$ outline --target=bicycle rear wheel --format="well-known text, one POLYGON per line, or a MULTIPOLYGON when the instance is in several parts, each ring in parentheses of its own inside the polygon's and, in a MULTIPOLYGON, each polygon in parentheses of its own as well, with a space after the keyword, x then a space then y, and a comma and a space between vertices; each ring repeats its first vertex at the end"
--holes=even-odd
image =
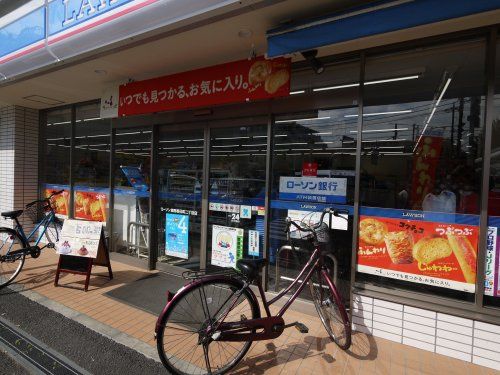
POLYGON ((188 374, 192 375, 213 374, 224 374, 238 364, 250 348, 252 341, 238 342, 228 342, 216 341, 215 333, 209 338, 206 333, 206 328, 222 317, 236 299, 238 298, 235 304, 223 321, 227 323, 260 317, 259 306, 251 293, 247 289, 238 297, 234 294, 243 286, 237 280, 226 278, 202 280, 187 286, 176 295, 164 315, 157 336, 157 347, 160 358, 165 367, 174 374, 188 374))
POLYGON ((4 287, 11 283, 17 276, 20 272, 24 264, 25 258, 25 254, 20 254, 13 256, 9 256, 10 252, 24 248, 25 246, 24 242, 15 231, 4 228, 0 228, 0 288, 4 287))
POLYGON ((341 349, 346 350, 351 346, 351 327, 345 307, 333 283, 328 275, 318 270, 313 275, 309 282, 310 289, 317 312, 326 330, 330 337, 341 349))

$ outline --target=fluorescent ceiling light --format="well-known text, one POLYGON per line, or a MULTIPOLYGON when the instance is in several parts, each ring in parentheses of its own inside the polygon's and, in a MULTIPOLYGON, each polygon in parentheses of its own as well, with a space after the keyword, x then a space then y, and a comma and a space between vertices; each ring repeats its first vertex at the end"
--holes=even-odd
POLYGON ((178 147, 176 147, 162 148, 165 150, 173 150, 184 149, 184 147, 182 146, 178 147))
POLYGON ((307 118, 295 119, 287 120, 283 120, 275 121, 275 123, 286 123, 304 121, 313 121, 317 120, 330 119, 330 116, 326 116, 326 117, 307 118))
POLYGON ((240 146, 244 147, 252 147, 267 146, 267 144, 244 144, 240 146))
MULTIPOLYGON (((394 132, 405 131, 410 130, 407 128, 394 128, 390 129, 379 129, 363 130, 362 133, 368 133, 385 132, 394 132)), ((359 131, 355 130, 357 131, 350 131, 350 133, 356 133, 359 131)))
POLYGON ((162 141, 159 141, 159 143, 177 143, 181 141, 179 140, 166 140, 162 141))
POLYGON ((290 95, 294 95, 301 94, 305 93, 305 90, 298 90, 290 92, 290 95))
POLYGON ((199 149, 204 147, 202 146, 187 146, 184 148, 189 149, 199 149))
POLYGON ((97 117, 93 118, 89 118, 81 120, 79 121, 83 121, 85 122, 90 121, 101 120, 101 119, 100 117, 97 117))
POLYGON ((332 132, 319 132, 317 133, 311 133, 311 135, 332 135, 332 132))
POLYGON ((238 147, 241 145, 237 144, 233 144, 231 145, 214 145, 211 147, 216 148, 223 148, 234 147, 238 147))
POLYGON ((204 139, 184 139, 181 141, 186 142, 193 142, 200 141, 204 141, 204 139))
POLYGON ((428 119, 427 120, 425 125, 417 141, 413 150, 414 153, 416 149, 429 124, 432 119, 435 112, 448 87, 452 80, 451 76, 450 78, 448 78, 439 96, 428 119))
POLYGON ((238 157, 245 156, 249 156, 252 154, 232 154, 227 156, 232 157, 238 157))
MULTIPOLYGON (((413 111, 411 110, 401 110, 399 111, 391 111, 383 112, 365 113, 364 112, 363 117, 376 116, 383 115, 402 114, 406 113, 410 113, 413 111)), ((344 116, 345 118, 358 117, 358 114, 354 114, 350 115, 346 115, 344 116)))
MULTIPOLYGON (((61 138, 57 138, 47 139, 47 141, 51 141, 64 140, 67 138, 63 137, 61 138)), ((68 139, 69 141, 69 138, 68 139)))
POLYGON ((313 92, 325 91, 339 89, 346 88, 355 87, 359 86, 359 83, 352 83, 350 84, 346 84, 333 86, 317 88, 313 89, 313 92))
POLYGON ((247 136, 240 136, 238 137, 225 137, 215 138, 215 140, 225 140, 242 139, 248 139, 251 137, 247 136))
POLYGON ((132 132, 120 133, 115 134, 117 135, 132 135, 141 134, 141 132, 139 131, 137 132, 132 132))
POLYGON ((295 145, 307 145, 307 143, 303 142, 305 143, 298 142, 296 143, 287 143, 275 144, 275 146, 280 146, 295 145))
MULTIPOLYGON (((419 78, 419 75, 412 75, 408 76, 405 76, 385 79, 379 80, 370 81, 366 81, 364 84, 366 85, 370 85, 384 83, 385 83, 408 80, 417 79, 419 78)), ((317 88, 313 89, 313 92, 333 90, 347 88, 355 87, 359 86, 359 83, 349 83, 347 84, 337 85, 333 86, 317 88)))
POLYGON ((400 81, 416 79, 420 78, 419 77, 419 75, 413 75, 409 76, 405 76, 387 79, 378 80, 372 81, 367 81, 366 80, 365 85, 371 85, 376 84, 393 82, 400 81))

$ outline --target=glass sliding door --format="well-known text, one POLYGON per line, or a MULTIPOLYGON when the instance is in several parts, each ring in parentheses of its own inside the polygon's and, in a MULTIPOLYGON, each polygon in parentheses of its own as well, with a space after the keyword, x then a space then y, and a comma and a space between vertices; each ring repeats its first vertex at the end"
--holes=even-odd
POLYGON ((216 266, 221 267, 234 267, 238 258, 263 258, 265 205, 267 132, 266 118, 259 124, 251 126, 235 126, 227 128, 211 128, 210 133, 211 143, 210 147, 209 176, 210 181, 207 238, 207 268, 216 266))
POLYGON ((151 142, 152 134, 150 126, 130 129, 117 129, 115 139, 114 170, 113 245, 114 251, 144 259, 149 257, 149 233, 150 211, 149 206, 150 186, 149 182, 151 158, 151 142))
POLYGON ((159 133, 158 168, 158 189, 160 207, 158 217, 158 237, 157 258, 158 264, 165 264, 190 269, 199 269, 200 265, 202 202, 204 129, 181 131, 172 131, 167 127, 162 127, 159 133))

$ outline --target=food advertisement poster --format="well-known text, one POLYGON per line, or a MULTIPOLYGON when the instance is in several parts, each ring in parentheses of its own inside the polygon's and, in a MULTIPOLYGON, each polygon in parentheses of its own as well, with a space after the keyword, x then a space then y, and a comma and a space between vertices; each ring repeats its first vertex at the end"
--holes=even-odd
MULTIPOLYGON (((69 212, 69 194, 70 196, 69 190, 63 190, 63 192, 51 198, 51 204, 55 212, 58 216, 67 217, 69 212)), ((46 198, 55 192, 62 190, 60 189, 45 188, 45 196, 46 198)))
POLYGON ((107 218, 108 196, 102 192, 90 191, 83 191, 75 190, 74 203, 75 218, 86 220, 101 222, 106 222, 107 218))
POLYGON ((475 292, 478 239, 479 227, 474 225, 456 224, 394 218, 361 215, 359 229, 358 266, 357 271, 400 280, 468 292, 475 292))
MULTIPOLYGON (((500 296, 500 245, 498 239, 498 226, 489 226, 487 232, 486 249, 485 272, 485 295, 492 296, 500 296)), ((491 223, 491 216, 490 221, 491 223)))
POLYGON ((119 86, 119 116, 124 116, 148 113, 242 102, 288 96, 290 91, 290 74, 291 60, 287 58, 279 58, 268 60, 263 57, 258 57, 252 60, 247 59, 195 70, 147 80, 129 83, 119 86))
POLYGON ((188 259, 189 223, 189 216, 180 214, 166 213, 165 241, 166 247, 166 255, 184 259, 188 259))
POLYGON ((281 176, 279 186, 279 199, 304 201, 320 203, 337 203, 342 204, 346 203, 347 187, 347 179, 345 178, 297 177, 281 176))
POLYGON ((64 222, 59 241, 56 245, 57 254, 84 257, 93 258, 97 257, 98 250, 101 237, 102 223, 98 222, 66 219, 64 222))
POLYGON ((240 228, 235 228, 216 225, 212 225, 212 250, 211 261, 212 265, 223 267, 236 267, 236 260, 242 258, 243 252, 243 240, 244 230, 240 228))

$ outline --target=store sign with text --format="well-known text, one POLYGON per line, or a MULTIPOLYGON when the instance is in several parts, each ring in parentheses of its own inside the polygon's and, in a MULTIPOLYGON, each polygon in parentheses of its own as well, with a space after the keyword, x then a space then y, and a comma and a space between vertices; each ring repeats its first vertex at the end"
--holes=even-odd
POLYGON ((500 297, 500 244, 498 240, 500 221, 500 217, 489 217, 489 223, 490 225, 487 230, 485 266, 485 288, 484 295, 500 297))
POLYGON ((291 60, 286 58, 267 60, 263 57, 250 60, 243 60, 152 79, 120 85, 118 116, 123 116, 200 107, 274 98, 288 96, 290 91, 290 74, 291 60))
POLYGON ((337 203, 342 204, 346 202, 347 186, 347 178, 331 178, 309 177, 296 177, 280 176, 279 193, 279 199, 315 202, 320 203, 337 203))
POLYGON ((391 210, 401 215, 390 215, 372 216, 361 215, 359 227, 358 263, 357 271, 400 280, 474 293, 475 289, 478 240, 479 227, 475 225, 428 221, 408 218, 403 210, 391 210))
POLYGON ((180 214, 166 213, 165 230, 165 251, 167 256, 172 256, 184 259, 188 259, 189 249, 189 216, 180 214))

